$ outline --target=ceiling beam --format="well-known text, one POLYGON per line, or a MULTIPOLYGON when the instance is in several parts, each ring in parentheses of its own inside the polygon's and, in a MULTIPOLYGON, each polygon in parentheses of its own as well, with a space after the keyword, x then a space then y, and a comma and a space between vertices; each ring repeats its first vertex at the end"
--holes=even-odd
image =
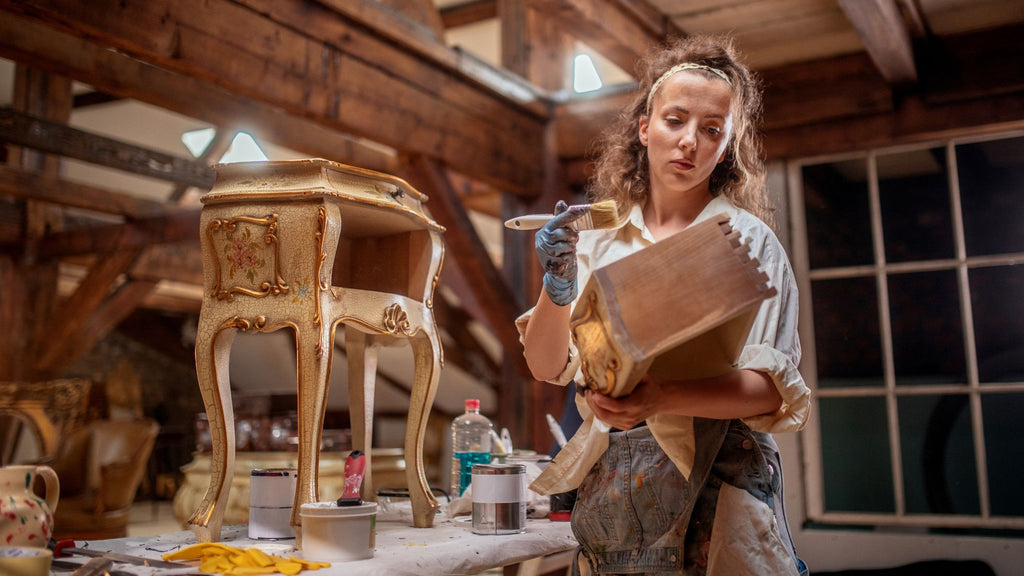
POLYGON ((498 17, 497 0, 471 0, 471 1, 445 7, 440 10, 441 19, 445 28, 450 29, 481 22, 498 17))
POLYGON ((135 247, 112 253, 95 261, 86 276, 79 284, 75 291, 61 306, 51 318, 49 324, 50 332, 36 355, 34 367, 39 373, 50 377, 59 376, 67 365, 66 356, 68 341, 77 338, 83 337, 83 328, 89 324, 91 318, 111 293, 119 277, 128 270, 139 254, 140 248, 135 247))
POLYGON ((360 140, 305 118, 292 116, 273 106, 233 94, 217 86, 153 66, 119 52, 110 50, 39 23, 11 15, 0 19, 0 53, 8 58, 62 74, 123 98, 130 98, 220 126, 229 131, 245 130, 259 140, 268 141, 299 152, 387 173, 395 170, 395 156, 376 146, 372 147, 363 144, 360 140))
POLYGON ((113 168, 156 179, 209 189, 214 182, 215 174, 208 165, 97 135, 62 124, 24 114, 4 107, 0 112, 0 140, 47 153, 72 158, 93 164, 113 168))
POLYGON ((980 99, 933 104, 927 104, 918 97, 908 97, 892 112, 826 120, 811 124, 768 130, 765 134, 766 159, 801 158, 903 144, 933 141, 964 136, 1020 130, 1024 129, 1024 91, 1012 94, 995 95, 980 99))
POLYGON ((78 229, 48 234, 40 239, 38 253, 40 258, 60 258, 77 255, 101 253, 105 254, 120 252, 131 249, 140 249, 156 244, 175 244, 185 242, 194 242, 198 245, 200 234, 200 208, 177 210, 158 217, 140 219, 125 223, 78 229))
MULTIPOLYGON (((113 48, 151 65, 222 88, 238 96, 278 108, 284 115, 306 118, 340 132, 371 139, 400 150, 425 154, 467 174, 530 195, 537 187, 539 172, 528 167, 539 165, 540 147, 529 144, 540 141, 546 105, 513 86, 505 88, 524 97, 520 103, 469 75, 461 64, 468 59, 438 43, 431 53, 442 52, 447 59, 429 59, 347 18, 341 6, 326 9, 320 4, 272 2, 268 0, 163 0, 129 5, 111 0, 85 5, 73 0, 42 0, 19 2, 0 1, 0 9, 5 12, 0 52, 30 53, 23 46, 30 43, 38 54, 27 56, 61 65, 61 58, 75 57, 24 35, 21 24, 32 24, 76 36, 101 49, 113 48)), ((357 3, 362 17, 375 3, 357 3)), ((93 66, 92 74, 103 76, 114 73, 93 66)), ((151 86, 137 86, 135 91, 153 91, 151 86)), ((77 69, 66 72, 79 80, 77 69)), ((337 3, 352 11, 352 3, 337 3)))
MULTIPOLYGON (((431 198, 429 208, 433 217, 446 228, 444 239, 455 262, 465 278, 472 279, 469 283, 481 311, 486 315, 485 322, 493 331, 505 351, 520 349, 519 336, 513 322, 520 312, 513 292, 485 249, 442 166, 424 157, 413 157, 406 163, 409 168, 408 181, 431 198)), ((528 374, 522 354, 514 354, 516 368, 523 374, 528 374)))
MULTIPOLYGON (((376 0, 376 3, 383 4, 392 10, 400 17, 414 21, 429 30, 433 35, 435 41, 443 43, 443 36, 444 28, 439 11, 433 0, 376 0)), ((348 0, 348 4, 359 4, 348 0)), ((370 4, 363 0, 362 4, 370 4)))
POLYGON ((918 78, 910 34, 895 0, 839 0, 840 6, 857 32, 873 62, 886 80, 891 84, 899 86, 914 84, 918 78))
POLYGON ((161 203, 84 184, 68 181, 52 175, 24 170, 7 165, 0 164, 0 193, 21 198, 49 202, 82 209, 134 218, 149 217, 163 213, 163 207, 161 203))
POLYGON ((642 0, 527 0, 527 5, 548 17, 556 20, 566 33, 584 42, 629 74, 633 74, 638 60, 649 50, 665 39, 682 33, 667 16, 659 12, 642 0))

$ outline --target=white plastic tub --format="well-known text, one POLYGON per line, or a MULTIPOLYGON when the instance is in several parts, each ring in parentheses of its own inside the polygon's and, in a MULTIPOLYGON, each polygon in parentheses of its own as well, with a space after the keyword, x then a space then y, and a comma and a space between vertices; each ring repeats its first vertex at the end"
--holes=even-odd
POLYGON ((302 554, 305 559, 316 561, 346 561, 368 559, 374 557, 377 503, 366 503, 355 506, 339 506, 333 501, 302 504, 300 511, 302 522, 302 554))

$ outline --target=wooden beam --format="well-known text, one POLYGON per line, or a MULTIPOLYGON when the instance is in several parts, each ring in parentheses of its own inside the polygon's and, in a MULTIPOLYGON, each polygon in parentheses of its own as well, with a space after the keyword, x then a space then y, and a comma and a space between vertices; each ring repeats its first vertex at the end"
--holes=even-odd
MULTIPOLYGON (((232 145, 234 137, 237 133, 221 128, 216 128, 213 137, 198 157, 197 161, 205 165, 211 165, 216 164, 232 145)), ((181 203, 190 186, 179 182, 168 196, 168 201, 174 203, 181 203)))
POLYGON ((138 146, 129 144, 8 109, 0 109, 0 140, 52 154, 72 158, 153 178, 207 189, 211 187, 215 178, 213 170, 207 165, 138 146))
POLYGON ((886 80, 892 85, 905 85, 915 83, 918 77, 910 34, 895 0, 839 0, 839 4, 856 30, 873 62, 886 80))
POLYGON ((54 175, 36 173, 8 166, 0 165, 0 192, 11 196, 47 202, 104 213, 120 215, 132 218, 150 217, 163 213, 163 207, 161 203, 96 187, 64 180, 54 175))
MULTIPOLYGON (((497 338, 505 350, 518 350, 521 346, 514 322, 519 313, 515 297, 498 269, 484 248, 442 167, 422 156, 410 158, 407 162, 409 173, 408 181, 431 198, 428 208, 435 219, 446 228, 445 241, 456 264, 467 279, 474 279, 470 282, 475 297, 497 338)), ((522 355, 515 355, 517 359, 516 365, 523 374, 528 374, 522 355)))
POLYGON ((634 73, 637 62, 646 52, 671 35, 680 34, 668 18, 644 6, 644 2, 632 0, 528 0, 527 4, 549 18, 556 20, 565 32, 585 42, 627 73, 634 73))
POLYGON ((49 335, 40 345, 40 350, 35 357, 34 367, 39 373, 51 377, 58 376, 66 365, 62 358, 66 341, 79 335, 80 330, 86 325, 94 311, 98 308, 111 292, 113 284, 121 274, 128 270, 140 252, 140 248, 132 248, 113 253, 96 261, 74 292, 61 306, 48 323, 49 335))
MULTIPOLYGON (((210 0, 163 1, 127 5, 109 0, 87 7, 71 0, 1 1, 0 8, 7 12, 2 20, 42 24, 44 28, 69 31, 101 47, 117 48, 144 62, 221 87, 237 95, 277 107, 288 115, 305 117, 340 131, 373 140, 398 149, 427 154, 481 178, 529 193, 538 175, 522 167, 535 165, 540 152, 528 143, 539 139, 543 107, 532 110, 491 89, 447 62, 430 61, 369 31, 363 26, 317 4, 282 3, 263 0, 210 0)), ((23 43, 31 43, 52 62, 58 60, 49 46, 19 36, 16 41, 6 40, 16 50, 23 43)), ((453 62, 464 60, 453 51, 439 45, 453 62)))
POLYGON ((45 367, 46 372, 54 376, 62 374, 65 370, 102 340, 142 303, 156 288, 156 282, 131 280, 120 286, 95 309, 75 332, 63 340, 49 362, 38 366, 45 367))
POLYGON ((0 19, 0 53, 13 60, 28 63, 64 74, 120 97, 134 99, 217 125, 228 131, 245 130, 257 139, 272 142, 303 153, 387 173, 395 171, 396 156, 377 146, 367 146, 360 140, 305 118, 288 115, 274 106, 238 96, 212 84, 156 67, 116 51, 108 50, 87 41, 53 29, 41 23, 10 15, 0 19))
POLYGON ((471 1, 449 6, 442 8, 440 12, 443 25, 447 29, 474 24, 498 17, 497 0, 473 0, 471 1))
MULTIPOLYGON (((461 51, 451 49, 437 39, 433 32, 420 24, 392 10, 382 9, 382 3, 371 1, 353 2, 349 0, 316 0, 336 13, 372 31, 384 39, 388 46, 395 45, 403 47, 414 57, 410 63, 391 59, 391 55, 385 53, 389 61, 385 65, 397 66, 396 72, 409 72, 412 78, 414 70, 408 67, 411 62, 414 67, 427 63, 449 71, 490 90, 493 95, 500 96, 540 116, 546 116, 548 96, 515 74, 501 68, 494 68, 461 51)), ((364 48, 372 48, 372 43, 356 42, 349 38, 346 47, 353 49, 356 56, 371 61, 381 61, 381 54, 368 53, 364 48)), ((273 0, 240 0, 253 4, 278 4, 273 0)), ((329 40, 337 37, 336 31, 324 37, 329 40)))
POLYGON ((764 86, 764 129, 769 130, 804 124, 811 124, 836 118, 888 112, 894 108, 893 89, 865 54, 856 54, 802 63, 760 71, 764 86))
POLYGON ((982 99, 935 104, 927 104, 918 97, 907 98, 894 112, 823 121, 813 124, 769 130, 764 134, 767 160, 808 157, 881 147, 1024 129, 1024 91, 1013 94, 997 95, 982 99))
POLYGON ((469 324, 474 318, 465 310, 453 305, 443 298, 435 298, 434 312, 439 326, 443 326, 443 330, 454 342, 456 346, 449 346, 445 348, 445 359, 480 381, 496 388, 500 375, 500 368, 469 329, 469 324))
POLYGON ((199 286, 203 285, 204 281, 202 260, 200 252, 199 239, 198 235, 188 242, 151 245, 144 250, 131 270, 131 276, 136 279, 143 280, 166 280, 199 286))
POLYGON ((194 242, 198 244, 199 234, 200 208, 180 210, 156 217, 139 219, 132 222, 65 231, 44 236, 38 248, 38 254, 41 259, 60 258, 75 255, 101 253, 116 253, 128 250, 141 249, 154 244, 174 244, 184 242, 194 242))
POLYGON ((444 26, 438 9, 432 0, 376 0, 396 13, 396 17, 407 18, 423 26, 433 34, 435 42, 443 43, 444 26))

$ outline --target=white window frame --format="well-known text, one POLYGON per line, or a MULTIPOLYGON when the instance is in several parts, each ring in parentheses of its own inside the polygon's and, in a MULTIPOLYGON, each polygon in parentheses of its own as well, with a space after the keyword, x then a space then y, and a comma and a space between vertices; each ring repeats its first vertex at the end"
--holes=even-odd
POLYGON ((824 508, 824 479, 821 456, 821 431, 816 408, 800 439, 803 463, 804 511, 807 520, 832 525, 867 525, 882 527, 1024 529, 1024 517, 991 516, 980 397, 984 393, 1024 393, 1024 382, 985 384, 983 388, 979 382, 968 278, 968 271, 973 268, 1024 263, 1024 252, 968 258, 966 254, 956 153, 958 145, 1024 136, 1024 131, 918 143, 836 155, 814 157, 788 162, 786 171, 791 238, 790 254, 800 290, 800 334, 804 353, 800 369, 807 383, 815 392, 815 409, 819 397, 885 396, 891 449, 890 463, 895 499, 895 513, 828 512, 824 508), (969 397, 981 513, 972 515, 908 514, 906 510, 896 398, 901 395, 965 394, 969 397), (968 385, 896 386, 888 299, 887 278, 890 273, 931 271, 954 270, 957 274, 967 368, 968 385), (948 170, 948 186, 954 230, 955 257, 951 259, 889 264, 885 259, 876 158, 880 155, 944 147, 948 170), (883 360, 884 389, 836 388, 818 389, 811 286, 812 280, 866 276, 872 274, 876 279, 883 360), (804 166, 866 158, 868 168, 870 212, 874 261, 873 265, 810 270, 803 196, 802 170, 804 166))

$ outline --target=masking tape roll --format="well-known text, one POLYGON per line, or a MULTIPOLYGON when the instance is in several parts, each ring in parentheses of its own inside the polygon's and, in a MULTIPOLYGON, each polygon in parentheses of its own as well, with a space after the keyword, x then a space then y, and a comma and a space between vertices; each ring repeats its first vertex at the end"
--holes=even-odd
POLYGON ((22 547, 0 547, 0 574, 7 576, 48 576, 52 560, 52 553, 49 549, 22 547))

